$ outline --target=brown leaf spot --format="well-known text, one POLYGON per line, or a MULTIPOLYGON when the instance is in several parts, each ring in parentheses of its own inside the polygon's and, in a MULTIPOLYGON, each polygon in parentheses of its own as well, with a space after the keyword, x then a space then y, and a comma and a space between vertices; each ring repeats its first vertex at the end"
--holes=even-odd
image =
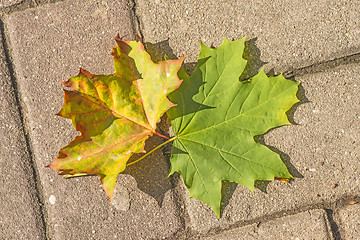
POLYGON ((287 178, 282 178, 274 177, 274 180, 283 181, 281 182, 289 183, 289 179, 287 178))

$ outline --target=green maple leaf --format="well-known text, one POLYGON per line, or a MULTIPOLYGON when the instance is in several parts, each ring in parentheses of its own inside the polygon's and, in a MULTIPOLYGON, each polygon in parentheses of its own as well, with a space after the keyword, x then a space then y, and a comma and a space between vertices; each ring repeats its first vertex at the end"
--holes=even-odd
POLYGON ((179 89, 172 93, 169 97, 177 106, 167 112, 172 124, 172 128, 176 136, 173 143, 170 175, 176 172, 180 173, 191 196, 197 198, 210 206, 219 218, 220 216, 220 209, 222 181, 226 180, 244 185, 253 191, 255 180, 267 180, 271 181, 275 178, 288 179, 292 177, 278 154, 263 145, 254 141, 254 137, 266 133, 269 129, 279 126, 290 124, 285 113, 298 101, 296 95, 299 83, 285 79, 282 75, 274 77, 267 77, 263 70, 248 81, 238 81, 244 70, 247 62, 243 58, 245 38, 235 41, 229 41, 225 39, 222 45, 216 49, 209 48, 201 43, 201 48, 196 69, 190 78, 182 69, 178 75, 184 81, 179 89))
POLYGON ((181 66, 183 59, 163 61, 158 63, 152 62, 150 56, 145 51, 141 42, 131 41, 124 41, 116 37, 117 47, 113 50, 115 73, 110 75, 94 75, 85 70, 81 69, 78 75, 62 83, 73 91, 64 90, 65 95, 63 107, 57 115, 71 119, 76 130, 80 131, 81 135, 75 138, 71 143, 60 150, 58 156, 49 166, 55 170, 61 170, 60 175, 77 176, 92 174, 99 175, 105 191, 111 200, 115 186, 117 175, 125 169, 127 161, 133 153, 144 152, 145 139, 156 133, 156 125, 163 113, 174 105, 165 97, 182 83, 176 74, 181 66))

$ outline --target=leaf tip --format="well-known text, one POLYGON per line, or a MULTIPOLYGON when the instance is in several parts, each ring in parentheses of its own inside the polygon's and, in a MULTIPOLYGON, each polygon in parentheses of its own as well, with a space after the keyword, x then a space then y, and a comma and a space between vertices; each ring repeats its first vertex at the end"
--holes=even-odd
MULTIPOLYGON (((115 38, 116 43, 118 48, 122 53, 127 54, 129 53, 131 49, 130 46, 129 46, 127 41, 122 40, 122 39, 119 35, 118 33, 115 38)), ((118 58, 118 56, 116 52, 112 52, 112 54, 114 57, 114 59, 116 55, 118 58)))
POLYGON ((139 41, 142 42, 142 39, 140 35, 139 37, 138 33, 136 36, 139 41))
POLYGON ((214 211, 217 217, 217 218, 221 218, 221 214, 220 210, 217 212, 218 211, 214 211))
POLYGON ((114 175, 100 175, 100 181, 102 185, 107 196, 109 197, 111 203, 113 195, 115 189, 117 174, 114 175))
POLYGON ((63 86, 68 87, 69 85, 69 80, 65 81, 63 81, 61 80, 60 82, 63 86))
POLYGON ((115 40, 120 39, 121 41, 121 38, 118 32, 115 37, 115 40))
POLYGON ((52 163, 45 166, 46 168, 50 168, 56 171, 60 170, 59 169, 56 163, 56 158, 52 163))
POLYGON ((142 147, 137 153, 146 153, 145 146, 144 144, 142 147))
MULTIPOLYGON (((179 62, 181 62, 181 65, 183 63, 185 59, 188 55, 189 54, 185 54, 182 58, 178 59, 179 62)), ((181 67, 181 66, 180 65, 180 67, 181 67)))
POLYGON ((204 43, 201 39, 200 42, 200 52, 203 51, 205 50, 203 49, 212 49, 210 48, 204 44, 204 43))
POLYGON ((261 74, 265 74, 266 75, 264 68, 264 66, 262 66, 259 73, 261 74))
POLYGON ((274 177, 274 180, 281 181, 282 182, 289 183, 289 180, 291 179, 287 178, 282 178, 274 177))
POLYGON ((78 75, 79 76, 85 77, 90 79, 94 77, 94 74, 92 74, 88 71, 80 67, 80 69, 78 75))
POLYGON ((211 209, 213 210, 217 217, 217 218, 221 218, 221 205, 220 203, 215 205, 210 205, 211 209))
POLYGON ((169 172, 166 178, 167 179, 168 178, 176 172, 174 171, 176 170, 172 169, 171 165, 172 166, 171 164, 169 172))

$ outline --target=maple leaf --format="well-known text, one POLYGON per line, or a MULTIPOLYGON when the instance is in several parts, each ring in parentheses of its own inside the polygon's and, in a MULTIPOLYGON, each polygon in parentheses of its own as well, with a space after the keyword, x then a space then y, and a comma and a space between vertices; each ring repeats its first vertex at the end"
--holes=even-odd
POLYGON ((122 41, 118 35, 116 39, 117 47, 113 49, 112 54, 114 58, 115 73, 110 75, 94 75, 80 68, 80 74, 61 84, 72 89, 72 91, 65 90, 64 105, 58 115, 72 120, 73 125, 81 134, 60 150, 58 156, 49 166, 55 170, 61 170, 60 175, 77 176, 92 174, 99 175, 105 191, 111 201, 115 185, 117 175, 125 169, 127 161, 133 153, 144 152, 144 145, 147 138, 154 134, 161 135, 156 132, 156 124, 165 111, 175 105, 168 100, 166 96, 180 86, 181 81, 176 74, 181 66, 183 59, 162 61, 157 63, 152 62, 150 57, 141 42, 131 41, 122 41))
POLYGON ((171 159, 170 175, 176 172, 180 173, 190 193, 190 197, 194 197, 209 205, 220 218, 220 210, 222 181, 226 180, 244 185, 253 191, 255 180, 261 180, 288 179, 292 177, 279 155, 260 143, 255 142, 254 137, 265 133, 272 128, 290 123, 287 118, 286 113, 298 100, 296 96, 299 83, 285 79, 282 75, 274 77, 267 77, 263 70, 247 81, 239 81, 239 77, 243 73, 247 61, 243 58, 245 38, 235 41, 224 40, 221 46, 215 49, 210 48, 201 43, 201 47, 197 65, 192 76, 188 76, 183 70, 179 71, 179 77, 184 80, 179 89, 172 93, 168 98, 178 105, 167 112, 171 122, 173 131, 175 135, 171 159))

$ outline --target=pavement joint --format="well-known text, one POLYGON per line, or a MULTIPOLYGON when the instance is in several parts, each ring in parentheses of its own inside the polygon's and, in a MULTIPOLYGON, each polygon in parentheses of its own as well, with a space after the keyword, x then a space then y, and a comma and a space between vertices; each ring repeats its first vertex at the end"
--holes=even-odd
POLYGON ((45 232, 44 234, 48 240, 47 231, 47 227, 46 218, 47 212, 45 208, 44 199, 41 183, 34 158, 33 150, 30 137, 27 130, 26 118, 24 112, 24 108, 20 101, 21 97, 16 78, 16 74, 14 70, 9 46, 5 32, 4 22, 0 19, 0 31, 2 39, 2 43, 5 57, 10 76, 11 83, 13 90, 18 113, 19 113, 21 124, 19 127, 23 133, 26 145, 26 149, 29 154, 29 160, 28 164, 31 172, 30 174, 33 181, 33 187, 35 188, 36 196, 34 196, 34 204, 38 205, 40 211, 41 217, 40 221, 45 232))
MULTIPOLYGON (((237 223, 234 224, 226 227, 220 228, 222 227, 216 227, 212 229, 206 233, 205 234, 201 233, 192 232, 190 237, 197 237, 204 238, 213 236, 221 233, 240 228, 253 225, 253 224, 257 224, 257 227, 265 223, 284 217, 296 215, 302 213, 313 210, 325 210, 326 214, 328 209, 320 207, 311 207, 309 208, 303 208, 300 210, 295 212, 295 211, 288 214, 288 211, 284 211, 259 218, 254 219, 249 221, 237 223), (276 217, 270 217, 273 216, 276 215, 276 217)), ((341 238, 337 239, 334 240, 341 240, 341 238)), ((331 225, 331 230, 333 230, 332 226, 331 225)), ((328 214, 327 217, 329 217, 328 214)), ((330 222, 332 225, 331 221, 330 222)))
POLYGON ((290 78, 296 76, 300 76, 308 74, 312 74, 336 68, 336 67, 353 63, 359 63, 360 61, 360 52, 358 53, 357 53, 341 57, 330 60, 319 62, 311 65, 296 69, 287 71, 283 73, 284 77, 286 78, 290 78))
MULTIPOLYGON (((178 174, 169 178, 173 189, 177 215, 179 215, 182 227, 172 234, 172 239, 188 239, 200 237, 205 237, 222 232, 246 226, 257 223, 260 225, 269 221, 311 210, 320 209, 324 210, 329 221, 331 231, 335 240, 342 239, 342 223, 337 217, 337 211, 346 206, 350 205, 349 200, 355 200, 359 202, 360 196, 354 196, 346 195, 338 197, 336 200, 328 202, 314 202, 310 204, 306 204, 299 208, 280 211, 252 219, 236 222, 227 226, 212 227, 207 233, 198 233, 191 228, 187 207, 185 203, 186 199, 185 195, 181 193, 182 190, 179 183, 181 180, 178 174)), ((25 0, 18 4, 0 9, 0 33, 2 37, 2 41, 5 51, 6 62, 10 72, 11 78, 11 82, 16 98, 16 103, 21 120, 21 125, 19 127, 24 135, 26 142, 26 148, 30 155, 30 162, 25 164, 30 164, 33 183, 35 187, 37 196, 36 200, 40 208, 41 215, 41 219, 47 239, 51 238, 49 235, 49 231, 47 220, 47 210, 44 204, 44 195, 41 183, 39 177, 38 169, 35 162, 31 136, 27 133, 30 131, 27 121, 26 108, 21 101, 21 94, 19 88, 12 58, 11 49, 7 35, 7 31, 1 18, 5 15, 15 12, 33 8, 47 4, 52 4, 57 2, 61 2, 64 0, 25 0)), ((283 73, 284 77, 290 78, 322 72, 336 68, 340 66, 357 63, 360 63, 360 52, 328 60, 325 60, 303 67, 291 69, 283 73)), ((144 44, 145 41, 141 16, 137 14, 138 0, 128 0, 130 14, 131 16, 131 27, 134 34, 140 36, 144 44)), ((168 148, 172 148, 170 144, 167 148, 162 149, 164 155, 168 160, 170 156, 168 148)))
POLYGON ((195 232, 190 229, 187 237, 207 237, 227 231, 251 225, 256 223, 260 224, 274 220, 284 217, 298 214, 304 212, 318 209, 322 209, 326 212, 328 219, 330 223, 330 228, 335 240, 341 240, 341 229, 339 226, 341 225, 337 219, 334 215, 337 211, 337 210, 349 205, 350 200, 360 201, 360 196, 343 196, 343 197, 332 202, 324 202, 316 204, 305 205, 296 209, 286 210, 263 216, 249 220, 235 223, 225 227, 215 227, 211 228, 208 232, 204 234, 195 232))
POLYGON ((1 16, 13 13, 14 12, 18 12, 23 11, 27 9, 34 8, 47 4, 52 4, 60 2, 62 2, 65 0, 25 0, 21 2, 16 4, 11 5, 6 7, 0 8, 0 16, 1 16))
POLYGON ((11 5, 6 7, 0 8, 0 16, 2 16, 6 14, 10 14, 14 12, 21 11, 25 10, 29 8, 34 8, 36 5, 34 3, 35 0, 25 0, 17 4, 11 5))
MULTIPOLYGON (((353 63, 360 63, 360 52, 358 53, 352 54, 337 58, 323 61, 309 65, 304 67, 293 69, 290 66, 288 71, 283 72, 284 77, 288 78, 321 72, 338 67, 338 66, 345 65, 353 63)), ((0 17, 6 14, 10 14, 14 12, 21 11, 25 10, 29 8, 34 8, 46 4, 51 4, 64 1, 65 0, 46 0, 42 1, 36 0, 26 0, 17 4, 6 7, 0 9, 0 17)), ((141 37, 143 43, 146 41, 143 34, 141 21, 140 17, 137 13, 137 4, 136 0, 128 0, 131 7, 130 12, 132 16, 132 24, 133 32, 141 37)))
MULTIPOLYGON (((224 228, 222 227, 217 227, 211 228, 209 232, 202 236, 208 236, 212 234, 221 232, 253 224, 259 222, 264 221, 268 221, 276 219, 284 216, 297 214, 305 211, 317 209, 324 209, 328 216, 330 224, 330 228, 335 239, 341 239, 339 231, 339 223, 334 219, 333 214, 337 208, 342 207, 348 204, 347 201, 350 199, 358 199, 358 196, 344 196, 339 198, 334 202, 325 202, 317 203, 310 205, 305 205, 301 208, 287 210, 268 215, 248 221, 244 222, 236 223, 224 228)), ((357 63, 360 62, 360 53, 353 54, 317 63, 304 67, 292 70, 291 72, 285 72, 284 76, 288 78, 294 77, 321 72, 328 70, 334 69, 340 66, 357 63)), ((193 237, 199 235, 194 231, 186 225, 184 233, 189 237, 193 237)), ((166 152, 163 154, 166 155, 166 152)))
MULTIPOLYGON (((173 188, 174 188, 174 194, 173 192, 174 197, 174 201, 177 207, 176 208, 177 215, 179 216, 182 227, 177 231, 173 234, 174 239, 185 239, 189 236, 190 230, 189 225, 190 227, 190 222, 188 214, 186 210, 184 195, 182 194, 180 189, 177 187, 177 183, 183 180, 181 180, 179 175, 177 173, 175 176, 173 175, 169 177, 173 188)), ((166 158, 169 159, 168 154, 163 149, 163 153, 166 158)))
POLYGON ((336 210, 338 211, 334 211, 334 217, 339 224, 339 229, 342 239, 359 239, 360 213, 360 205, 358 204, 352 204, 345 206, 342 208, 336 210))
MULTIPOLYGON (((141 21, 140 22, 140 17, 137 15, 136 10, 137 5, 136 0, 129 0, 130 4, 132 4, 131 11, 132 19, 131 20, 134 34, 140 36, 142 42, 144 45, 144 36, 142 32, 141 21)), ((145 47, 146 49, 146 46, 145 47)))

